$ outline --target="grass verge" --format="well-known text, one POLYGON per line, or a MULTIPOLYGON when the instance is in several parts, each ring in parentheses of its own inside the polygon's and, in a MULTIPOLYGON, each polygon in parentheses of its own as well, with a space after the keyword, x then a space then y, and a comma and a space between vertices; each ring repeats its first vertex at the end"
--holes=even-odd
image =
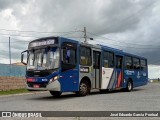
POLYGON ((160 80, 151 80, 148 82, 153 83, 160 83, 160 80))
POLYGON ((156 80, 153 80, 153 83, 160 83, 160 81, 156 80))
POLYGON ((4 91, 0 91, 0 96, 2 95, 6 95, 17 94, 23 93, 27 93, 31 92, 25 89, 17 89, 15 90, 10 90, 4 91))

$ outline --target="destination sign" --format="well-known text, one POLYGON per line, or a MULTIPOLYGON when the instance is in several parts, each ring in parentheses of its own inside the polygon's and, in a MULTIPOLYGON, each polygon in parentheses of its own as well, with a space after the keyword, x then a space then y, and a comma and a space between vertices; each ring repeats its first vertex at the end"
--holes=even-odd
POLYGON ((35 47, 47 45, 55 44, 55 40, 53 39, 46 39, 48 40, 37 41, 31 42, 29 46, 30 47, 35 47))

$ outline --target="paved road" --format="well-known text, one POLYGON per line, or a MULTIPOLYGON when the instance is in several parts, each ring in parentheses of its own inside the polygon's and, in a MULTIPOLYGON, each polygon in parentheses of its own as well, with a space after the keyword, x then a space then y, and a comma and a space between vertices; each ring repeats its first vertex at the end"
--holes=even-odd
POLYGON ((93 92, 89 95, 84 97, 77 97, 73 94, 72 93, 64 94, 59 98, 52 97, 48 92, 41 93, 35 94, 21 95, 0 97, 0 111, 160 111, 160 83, 150 83, 146 86, 140 87, 135 89, 131 92, 127 92, 115 91, 104 94, 100 94, 100 92, 93 92))

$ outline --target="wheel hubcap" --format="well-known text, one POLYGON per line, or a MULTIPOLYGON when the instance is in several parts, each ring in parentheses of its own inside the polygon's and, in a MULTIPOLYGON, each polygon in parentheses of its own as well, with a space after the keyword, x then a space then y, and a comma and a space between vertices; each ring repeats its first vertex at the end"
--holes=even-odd
POLYGON ((80 90, 84 95, 87 91, 87 85, 83 83, 80 85, 80 90))
POLYGON ((130 82, 128 84, 128 89, 131 90, 132 88, 132 86, 130 82))

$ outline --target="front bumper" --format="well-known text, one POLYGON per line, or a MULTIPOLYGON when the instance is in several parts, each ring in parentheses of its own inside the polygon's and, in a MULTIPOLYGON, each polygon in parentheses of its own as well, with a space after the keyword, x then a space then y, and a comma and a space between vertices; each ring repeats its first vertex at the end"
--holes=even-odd
MULTIPOLYGON (((26 85, 26 86, 28 90, 42 91, 47 91, 45 90, 52 91, 61 91, 61 87, 59 82, 60 81, 56 80, 55 81, 47 84, 46 87, 42 87, 36 88, 28 86, 27 82, 26 85)), ((32 84, 34 84, 33 82, 32 84)))

